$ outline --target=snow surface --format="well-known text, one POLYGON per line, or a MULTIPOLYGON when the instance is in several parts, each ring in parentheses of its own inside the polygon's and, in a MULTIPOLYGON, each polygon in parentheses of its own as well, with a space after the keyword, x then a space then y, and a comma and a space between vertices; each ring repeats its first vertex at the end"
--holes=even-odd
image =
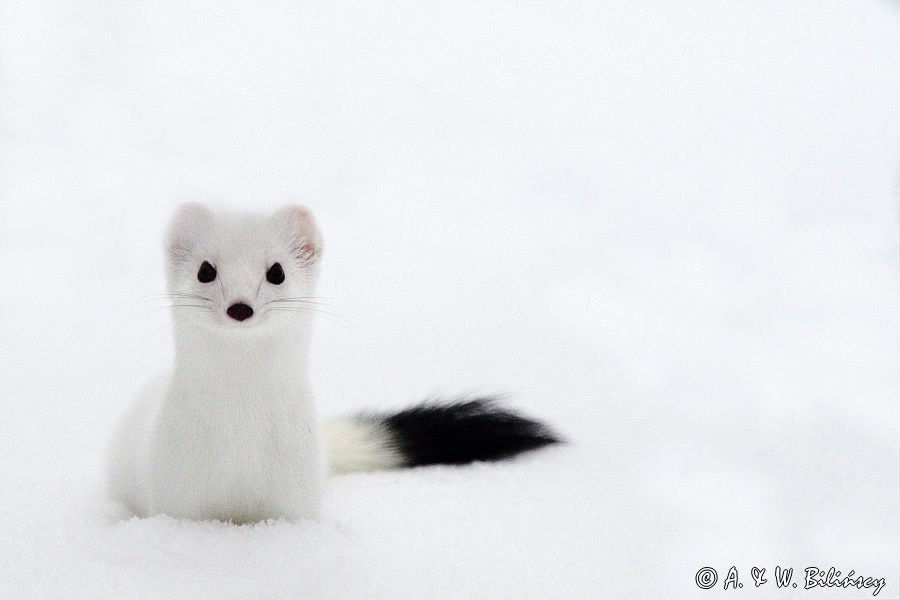
POLYGON ((872 591, 750 588, 750 566, 831 566, 889 580, 879 598, 900 598, 900 323, 898 275, 898 194, 900 147, 900 6, 887 2, 606 3, 442 2, 6 2, 0 3, 0 402, 0 598, 36 598, 692 598, 701 595, 693 576, 702 565, 719 570, 720 587, 703 597, 864 598, 872 591), (323 521, 238 527, 158 518, 122 521, 102 493, 103 452, 115 421, 143 381, 167 367, 172 356, 166 310, 147 296, 163 289, 160 231, 179 200, 211 198, 237 208, 265 210, 296 200, 314 207, 327 240, 321 295, 332 300, 316 331, 313 371, 322 414, 403 406, 424 396, 503 391, 521 409, 549 420, 572 443, 506 464, 347 476, 332 480, 323 521), (741 569, 744 590, 724 593, 720 583, 731 564, 741 569))

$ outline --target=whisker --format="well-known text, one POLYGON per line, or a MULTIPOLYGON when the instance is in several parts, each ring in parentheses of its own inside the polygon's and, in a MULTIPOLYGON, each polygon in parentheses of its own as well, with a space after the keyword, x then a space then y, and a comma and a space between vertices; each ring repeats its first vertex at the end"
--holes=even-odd
POLYGON ((269 306, 266 311, 276 311, 285 312, 304 313, 314 315, 321 315, 347 324, 354 325, 356 324, 340 315, 315 307, 293 306, 269 306))
POLYGON ((180 298, 185 298, 194 299, 212 302, 212 299, 201 295, 191 293, 179 292, 168 292, 164 293, 152 294, 146 297, 149 299, 157 299, 180 298))
POLYGON ((329 300, 343 302, 350 302, 341 298, 321 296, 316 296, 294 297, 286 297, 283 299, 306 300, 329 300))
POLYGON ((276 299, 268 302, 265 304, 299 304, 318 305, 331 306, 331 304, 326 302, 314 301, 309 300, 289 299, 276 299))
POLYGON ((312 304, 329 305, 339 307, 342 305, 345 307, 353 306, 353 303, 339 299, 326 297, 320 297, 292 297, 280 298, 269 301, 267 304, 272 303, 289 303, 293 302, 300 303, 312 304))
POLYGON ((149 349, 148 345, 151 345, 160 341, 161 339, 169 330, 169 326, 161 326, 156 328, 147 335, 140 339, 124 352, 118 359, 116 363, 116 368, 121 368, 127 359, 136 359, 146 354, 149 349), (142 350, 140 355, 135 354, 138 350, 142 350))
POLYGON ((172 308, 200 308, 208 310, 213 310, 211 306, 199 304, 173 304, 168 306, 172 308))
POLYGON ((207 297, 195 294, 176 292, 169 292, 149 295, 135 298, 125 301, 120 305, 112 308, 114 310, 127 312, 132 310, 137 307, 140 308, 164 306, 169 306, 173 303, 186 301, 195 302, 213 303, 213 300, 207 297))

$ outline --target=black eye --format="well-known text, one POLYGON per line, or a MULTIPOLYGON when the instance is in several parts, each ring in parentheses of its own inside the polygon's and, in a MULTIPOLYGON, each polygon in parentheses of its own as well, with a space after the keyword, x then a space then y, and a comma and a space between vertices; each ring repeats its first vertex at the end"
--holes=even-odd
POLYGON ((280 263, 275 262, 269 269, 266 274, 266 278, 268 282, 277 285, 279 285, 285 281, 285 275, 280 263))
POLYGON ((197 277, 200 282, 204 283, 208 283, 214 281, 217 275, 217 271, 208 261, 204 261, 201 266, 198 272, 197 277))

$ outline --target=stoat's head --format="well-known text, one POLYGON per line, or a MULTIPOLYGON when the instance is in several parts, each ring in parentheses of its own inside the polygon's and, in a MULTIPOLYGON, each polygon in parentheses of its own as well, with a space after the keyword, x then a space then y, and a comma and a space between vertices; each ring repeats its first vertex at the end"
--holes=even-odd
POLYGON ((167 235, 168 289, 174 308, 176 321, 229 331, 258 331, 286 324, 311 313, 310 308, 315 306, 313 296, 322 248, 321 236, 310 211, 302 206, 287 207, 268 217, 215 213, 201 205, 192 203, 181 206, 174 215, 167 235))

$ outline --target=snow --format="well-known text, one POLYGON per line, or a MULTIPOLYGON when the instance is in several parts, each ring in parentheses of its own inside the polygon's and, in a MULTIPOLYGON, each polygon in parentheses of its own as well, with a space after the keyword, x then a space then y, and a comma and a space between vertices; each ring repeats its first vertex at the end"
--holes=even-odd
POLYGON ((187 1, 157 4, 10 1, 0 5, 0 395, 0 586, 3 597, 307 598, 695 598, 697 569, 714 566, 722 582, 729 565, 738 566, 747 598, 863 598, 872 591, 774 589, 774 565, 834 567, 888 580, 878 598, 900 598, 900 408, 900 288, 897 284, 900 119, 900 9, 890 2, 630 3, 397 2, 388 4, 187 1), (322 414, 397 407, 431 395, 505 392, 514 406, 552 422, 571 442, 511 463, 346 476, 331 481, 321 523, 268 523, 245 527, 157 518, 124 521, 102 493, 103 453, 117 418, 144 381, 167 367, 172 356, 166 310, 147 296, 163 289, 161 233, 174 206, 184 199, 211 199, 235 208, 264 211, 297 200, 314 208, 327 240, 321 293, 331 303, 315 334, 313 374, 322 414), (768 567, 769 585, 752 590, 750 566, 768 567))

